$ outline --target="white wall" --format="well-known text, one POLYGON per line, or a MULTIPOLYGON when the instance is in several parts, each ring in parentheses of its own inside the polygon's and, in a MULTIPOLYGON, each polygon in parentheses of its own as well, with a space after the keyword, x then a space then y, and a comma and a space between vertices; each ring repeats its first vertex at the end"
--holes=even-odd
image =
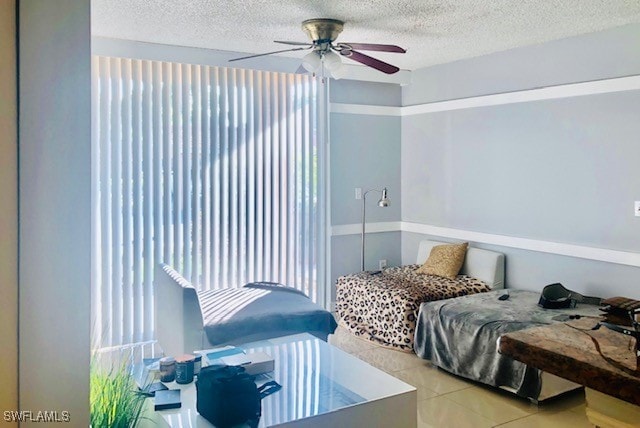
POLYGON ((90 2, 86 0, 20 0, 19 5, 19 225, 20 236, 19 265, 19 371, 19 405, 21 410, 70 411, 72 426, 88 426, 89 420, 90 289, 91 129, 90 112, 90 2))
POLYGON ((17 121, 16 46, 16 5, 14 0, 0 1, 0 130, 0 202, 0 257, 0 300, 2 308, 0 312, 0 335, 2 342, 0 349, 0 377, 2 384, 0 391, 0 410, 18 409, 18 305, 17 254, 18 250, 17 231, 18 225, 17 202, 17 121))
MULTIPOLYGON (((640 144, 640 91, 635 83, 620 91, 601 93, 590 91, 599 80, 640 74, 640 57, 637 53, 640 24, 495 54, 414 72, 412 84, 403 88, 403 103, 414 105, 453 98, 471 98, 468 103, 477 101, 476 96, 509 91, 524 91, 547 85, 562 85, 594 80, 577 96, 564 96, 554 99, 536 99, 535 94, 528 101, 450 109, 444 104, 431 104, 432 111, 402 117, 402 221, 416 224, 441 227, 449 230, 445 236, 474 240, 478 232, 491 236, 477 243, 505 252, 507 256, 507 286, 538 290, 548 282, 562 282, 570 288, 600 296, 623 295, 640 298, 640 288, 635 285, 639 276, 640 218, 633 215, 633 202, 640 199, 640 144), (589 251, 594 248, 607 258, 632 259, 632 263, 612 263, 557 254, 559 247, 589 251), (509 241, 508 237, 523 238, 535 241, 544 251, 532 251, 516 242, 511 246, 491 246, 486 244, 509 241)), ((413 261, 420 234, 405 232, 403 236, 403 262, 413 261)))

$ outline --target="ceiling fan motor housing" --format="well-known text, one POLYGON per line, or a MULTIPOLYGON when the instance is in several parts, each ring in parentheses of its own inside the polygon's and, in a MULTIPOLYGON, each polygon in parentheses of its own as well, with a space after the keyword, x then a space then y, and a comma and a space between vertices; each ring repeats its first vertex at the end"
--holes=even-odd
POLYGON ((310 19, 302 22, 302 28, 313 42, 316 45, 325 44, 329 44, 335 40, 343 30, 344 22, 336 19, 316 18, 318 19, 310 19))

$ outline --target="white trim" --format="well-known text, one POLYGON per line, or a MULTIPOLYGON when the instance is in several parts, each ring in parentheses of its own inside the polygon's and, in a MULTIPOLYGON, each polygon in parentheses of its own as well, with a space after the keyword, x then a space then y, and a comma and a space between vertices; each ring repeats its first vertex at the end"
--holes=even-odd
MULTIPOLYGON (((366 233, 400 232, 402 227, 402 222, 377 222, 375 223, 366 223, 366 233)), ((354 224, 336 225, 331 227, 331 236, 339 236, 361 234, 362 224, 358 223, 359 224, 354 224)))
POLYGON ((335 103, 331 103, 330 110, 331 113, 356 114, 367 115, 390 116, 402 116, 402 107, 370 105, 352 104, 335 103))
POLYGON ((565 98, 640 89, 640 75, 577 83, 567 84, 534 89, 467 98, 412 106, 403 107, 402 115, 412 115, 470 108, 491 106, 543 100, 565 98))
MULTIPOLYGON (((408 232, 456 239, 460 239, 487 244, 553 254, 605 262, 631 266, 640 267, 640 253, 623 251, 579 245, 539 240, 502 235, 485 233, 409 222, 382 222, 367 224, 367 233, 392 232, 408 232)), ((340 236, 360 233, 361 224, 346 224, 332 227, 332 236, 340 236)))
POLYGON ((330 111, 336 113, 393 116, 406 116, 471 108, 556 99, 635 90, 640 90, 640 75, 629 76, 553 86, 480 96, 400 107, 371 106, 367 105, 332 103, 330 111))

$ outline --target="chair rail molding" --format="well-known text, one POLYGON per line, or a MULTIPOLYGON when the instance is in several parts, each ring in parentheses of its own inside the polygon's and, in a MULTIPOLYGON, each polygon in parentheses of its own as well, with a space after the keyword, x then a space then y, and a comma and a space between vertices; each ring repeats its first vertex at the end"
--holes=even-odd
MULTIPOLYGON (((540 240, 450 228, 418 223, 399 221, 401 222, 387 222, 367 223, 366 228, 367 233, 406 232, 421 234, 454 239, 460 239, 487 244, 572 257, 631 266, 640 267, 640 253, 579 245, 540 240)), ((361 234, 361 223, 331 226, 331 236, 337 236, 361 234)))

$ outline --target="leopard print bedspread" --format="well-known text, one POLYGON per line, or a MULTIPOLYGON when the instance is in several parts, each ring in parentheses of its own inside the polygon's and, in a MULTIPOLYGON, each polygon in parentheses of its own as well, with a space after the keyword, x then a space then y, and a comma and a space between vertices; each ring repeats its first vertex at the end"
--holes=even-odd
POLYGON ((482 281, 465 275, 460 275, 454 280, 436 276, 415 273, 420 265, 408 265, 404 266, 388 268, 378 275, 372 275, 367 271, 338 278, 336 286, 336 307, 340 325, 356 335, 383 345, 406 351, 412 351, 417 316, 421 303, 489 291, 489 287, 482 281))

